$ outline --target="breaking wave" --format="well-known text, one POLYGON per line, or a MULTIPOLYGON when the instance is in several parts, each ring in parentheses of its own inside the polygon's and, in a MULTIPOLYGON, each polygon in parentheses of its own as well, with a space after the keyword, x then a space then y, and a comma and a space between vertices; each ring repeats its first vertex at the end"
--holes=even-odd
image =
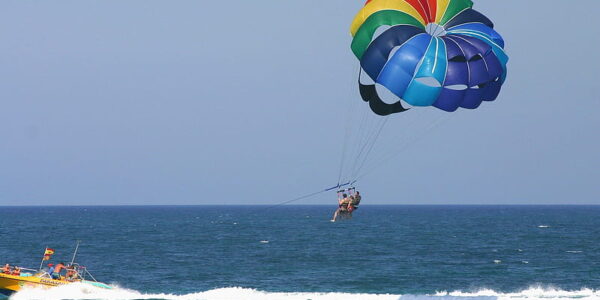
POLYGON ((403 295, 381 294, 335 293, 283 292, 265 292, 253 289, 233 287, 216 289, 207 291, 181 295, 171 294, 147 294, 132 290, 116 287, 110 290, 102 289, 81 284, 66 285, 47 290, 39 289, 25 289, 13 295, 10 300, 38 299, 51 300, 74 299, 88 300, 95 299, 120 300, 149 299, 182 300, 227 300, 231 299, 240 300, 372 300, 459 300, 463 299, 474 300, 514 300, 524 299, 528 300, 577 299, 587 300, 600 299, 600 291, 589 289, 583 289, 576 291, 568 291, 550 288, 534 287, 518 292, 510 293, 501 293, 485 289, 474 292, 455 291, 451 292, 439 292, 429 295, 403 295))

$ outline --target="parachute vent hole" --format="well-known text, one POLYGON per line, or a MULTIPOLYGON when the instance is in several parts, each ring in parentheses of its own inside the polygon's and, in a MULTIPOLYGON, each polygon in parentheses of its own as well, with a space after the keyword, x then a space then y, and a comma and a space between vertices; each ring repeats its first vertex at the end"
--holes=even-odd
POLYGON ((426 25, 426 32, 432 36, 437 37, 441 37, 446 35, 446 31, 444 27, 438 24, 434 23, 430 23, 426 25))
POLYGON ((469 87, 467 85, 463 85, 459 84, 457 85, 453 85, 447 86, 444 88, 451 90, 462 91, 460 90, 465 90, 469 87))
POLYGON ((451 62, 455 62, 462 63, 467 62, 467 60, 465 56, 460 55, 458 56, 452 57, 452 58, 448 60, 451 62))
POLYGON ((436 79, 432 77, 423 77, 419 78, 416 78, 416 81, 430 87, 441 87, 441 83, 436 79))

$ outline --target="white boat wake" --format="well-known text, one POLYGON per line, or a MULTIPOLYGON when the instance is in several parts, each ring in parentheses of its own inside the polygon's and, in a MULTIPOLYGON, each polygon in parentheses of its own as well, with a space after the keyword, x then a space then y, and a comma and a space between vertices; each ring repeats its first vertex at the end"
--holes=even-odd
POLYGON ((80 284, 65 285, 47 290, 41 289, 25 289, 13 295, 9 300, 31 300, 35 299, 52 300, 72 299, 81 300, 103 299, 110 300, 156 299, 175 300, 372 300, 459 300, 463 299, 474 300, 537 300, 568 299, 595 300, 600 299, 600 291, 589 289, 583 289, 576 291, 566 291, 558 289, 534 287, 519 292, 509 293, 501 293, 485 289, 474 292, 463 292, 459 291, 447 292, 440 292, 429 295, 404 295, 382 294, 334 293, 290 292, 265 292, 253 289, 235 287, 215 289, 207 291, 181 295, 171 294, 148 294, 132 290, 116 287, 110 290, 102 289, 80 284))

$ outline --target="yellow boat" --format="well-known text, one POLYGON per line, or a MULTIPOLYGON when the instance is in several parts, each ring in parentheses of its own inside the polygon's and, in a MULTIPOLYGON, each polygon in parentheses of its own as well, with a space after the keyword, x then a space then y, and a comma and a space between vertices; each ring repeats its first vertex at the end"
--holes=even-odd
POLYGON ((87 284, 101 288, 111 289, 111 287, 101 282, 85 280, 85 275, 91 276, 83 266, 74 265, 76 271, 72 278, 68 279, 61 275, 60 278, 54 279, 46 272, 23 268, 18 268, 22 271, 17 275, 4 273, 0 272, 0 295, 10 296, 12 294, 26 287, 41 288, 48 288, 75 283, 80 283, 87 284))

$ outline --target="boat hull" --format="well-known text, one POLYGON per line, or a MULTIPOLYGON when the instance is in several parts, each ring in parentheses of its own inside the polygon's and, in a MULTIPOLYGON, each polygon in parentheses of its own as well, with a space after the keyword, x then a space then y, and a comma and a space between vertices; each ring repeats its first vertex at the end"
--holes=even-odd
POLYGON ((50 288, 62 285, 66 285, 74 282, 72 282, 39 277, 28 275, 30 276, 20 276, 5 274, 0 273, 0 294, 7 296, 9 296, 25 287, 44 288, 50 288))

